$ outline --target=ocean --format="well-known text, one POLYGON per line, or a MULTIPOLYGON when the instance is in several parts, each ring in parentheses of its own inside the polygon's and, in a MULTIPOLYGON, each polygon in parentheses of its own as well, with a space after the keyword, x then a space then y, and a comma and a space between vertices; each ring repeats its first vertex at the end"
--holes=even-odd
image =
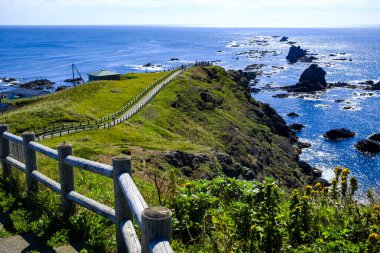
POLYGON ((24 82, 39 79, 48 79, 56 82, 57 86, 66 85, 63 80, 71 77, 71 63, 75 64, 84 77, 89 72, 105 69, 123 73, 130 72, 160 71, 196 61, 209 61, 228 69, 242 69, 252 64, 263 64, 256 88, 272 87, 251 95, 256 99, 269 104, 277 110, 287 123, 300 123, 306 126, 298 135, 302 141, 311 143, 312 147, 303 151, 300 158, 321 169, 325 178, 330 179, 334 176, 332 170, 337 164, 349 168, 358 179, 364 189, 380 189, 380 155, 368 155, 357 151, 354 146, 356 142, 380 131, 380 91, 368 92, 343 88, 332 89, 307 98, 274 98, 273 95, 284 92, 276 89, 281 86, 295 84, 303 70, 311 63, 288 64, 285 58, 291 45, 280 41, 281 36, 285 36, 319 58, 315 62, 327 72, 327 82, 345 82, 356 84, 364 80, 380 80, 380 28, 283 29, 253 28, 205 28, 110 26, 0 26, 0 77, 11 77, 19 79, 24 82), (327 141, 321 136, 329 129, 346 127, 358 134, 353 138, 338 142, 327 141), (291 119, 285 115, 294 111, 301 117, 291 119), (150 62, 154 67, 143 67, 150 62), (339 99, 343 99, 342 104, 334 101, 339 99))

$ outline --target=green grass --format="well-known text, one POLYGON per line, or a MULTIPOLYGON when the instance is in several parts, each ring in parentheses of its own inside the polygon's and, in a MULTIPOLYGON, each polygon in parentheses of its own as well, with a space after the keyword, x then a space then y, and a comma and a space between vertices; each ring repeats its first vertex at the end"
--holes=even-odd
MULTIPOLYGON (((245 96, 243 88, 239 87, 223 69, 215 67, 194 68, 184 73, 167 86, 130 120, 110 129, 88 131, 41 141, 42 144, 55 148, 64 141, 73 146, 73 155, 111 165, 112 157, 131 154, 133 162, 133 172, 136 184, 149 205, 158 205, 158 193, 153 182, 148 176, 147 170, 160 168, 161 176, 174 168, 164 160, 165 154, 169 151, 180 150, 192 153, 202 153, 210 157, 210 162, 197 167, 193 174, 193 178, 220 173, 220 164, 216 161, 215 153, 231 154, 238 162, 248 161, 258 167, 253 168, 257 176, 263 178, 265 174, 274 174, 283 181, 297 182, 297 166, 292 163, 292 148, 285 137, 274 134, 258 115, 266 108, 261 104, 254 105, 245 96), (261 157, 268 156, 268 151, 274 159, 266 168, 261 168, 261 157), (212 101, 205 102, 201 97, 202 92, 212 96, 212 101), (255 146, 254 152, 249 150, 255 146)), ((165 74, 133 74, 136 78, 120 82, 111 81, 91 83, 45 97, 15 102, 20 108, 2 116, 0 120, 10 124, 11 132, 20 133, 27 130, 46 127, 55 122, 72 121, 99 118, 121 108, 124 104, 156 79, 165 74)), ((40 186, 42 190, 37 201, 39 208, 28 206, 26 199, 15 211, 25 208, 34 208, 40 211, 29 217, 19 216, 32 222, 44 221, 34 231, 41 233, 41 240, 46 244, 59 244, 68 240, 66 234, 71 238, 76 236, 87 243, 90 248, 100 252, 112 252, 115 248, 114 227, 104 219, 80 208, 77 215, 67 224, 60 224, 55 217, 59 217, 59 196, 40 186), (44 226, 51 228, 43 230, 44 226), (46 209, 53 210, 46 213, 46 209)), ((92 173, 75 169, 75 185, 76 191, 111 207, 113 206, 113 185, 111 180, 92 173)), ((38 159, 38 170, 49 177, 58 181, 58 163, 39 154, 38 159)), ((24 177, 19 175, 20 187, 20 198, 25 198, 24 177)), ((14 233, 26 230, 33 231, 32 227, 14 227, 9 230, 14 233)), ((15 216, 15 222, 20 223, 15 216)))
POLYGON ((125 75, 125 80, 119 81, 106 81, 92 82, 46 96, 28 99, 14 100, 8 102, 12 105, 20 109, 7 112, 0 117, 0 121, 9 125, 12 131, 18 133, 35 129, 40 129, 55 123, 77 121, 84 121, 98 119, 122 108, 127 102, 135 97, 148 86, 156 80, 165 75, 165 73, 146 73, 142 74, 129 74, 125 75))

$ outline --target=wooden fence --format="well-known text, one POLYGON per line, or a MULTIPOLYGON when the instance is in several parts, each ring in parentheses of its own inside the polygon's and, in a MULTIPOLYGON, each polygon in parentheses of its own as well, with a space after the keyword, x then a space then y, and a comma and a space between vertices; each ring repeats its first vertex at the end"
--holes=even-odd
POLYGON ((35 133, 24 133, 21 137, 10 133, 6 125, 0 125, 0 159, 3 170, 3 181, 12 176, 12 167, 17 169, 26 174, 27 191, 28 195, 38 191, 39 183, 61 195, 63 218, 67 219, 75 213, 75 204, 79 205, 108 219, 116 224, 117 252, 141 253, 164 253, 173 252, 170 245, 172 212, 164 207, 149 207, 136 186, 132 178, 130 158, 112 158, 112 166, 72 156, 72 146, 63 143, 55 150, 35 142, 35 133), (75 191, 74 182, 74 167, 104 176, 113 179, 115 200, 114 209, 87 197, 75 191), (60 182, 54 181, 37 170, 37 152, 58 161, 58 166, 60 182), (141 231, 141 243, 131 222, 135 219, 141 231), (23 151, 21 156, 20 152, 15 155, 11 153, 17 151, 21 146, 23 151))
POLYGON ((38 139, 50 138, 52 135, 58 136, 58 134, 62 135, 66 134, 73 133, 80 131, 97 129, 102 128, 106 128, 110 126, 110 123, 127 111, 128 109, 145 95, 157 85, 164 81, 171 75, 182 68, 176 68, 171 70, 166 74, 162 77, 155 81, 146 88, 139 94, 131 100, 120 109, 119 110, 101 118, 102 119, 76 122, 64 123, 53 124, 52 126, 41 129, 34 130, 38 139))

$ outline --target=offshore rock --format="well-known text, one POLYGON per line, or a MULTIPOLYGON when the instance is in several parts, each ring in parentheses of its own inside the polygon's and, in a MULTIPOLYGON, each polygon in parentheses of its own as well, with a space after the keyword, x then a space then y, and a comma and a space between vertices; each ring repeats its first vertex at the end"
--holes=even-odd
POLYGON ((299 82, 295 85, 283 87, 283 89, 284 89, 290 92, 311 92, 323 90, 327 88, 326 78, 325 80, 326 73, 323 69, 316 64, 311 64, 301 75, 299 79, 299 82))
POLYGON ((325 138, 334 141, 343 140, 345 139, 354 137, 357 134, 354 132, 344 128, 339 128, 341 129, 333 129, 326 132, 323 136, 325 138))
POLYGON ((306 56, 307 55, 307 51, 303 49, 299 46, 291 46, 291 48, 289 50, 288 56, 286 58, 290 63, 294 63, 298 61, 301 58, 306 56))
POLYGON ((380 142, 378 141, 373 140, 369 139, 365 139, 358 142, 355 146, 358 150, 365 152, 372 153, 372 154, 380 152, 380 142))

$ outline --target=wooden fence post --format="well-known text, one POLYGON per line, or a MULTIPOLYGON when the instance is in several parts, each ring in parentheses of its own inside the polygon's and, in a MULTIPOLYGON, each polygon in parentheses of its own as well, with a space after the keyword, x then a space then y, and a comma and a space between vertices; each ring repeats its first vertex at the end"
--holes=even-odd
POLYGON ((142 214, 142 224, 141 231, 142 235, 141 244, 142 253, 150 253, 150 248, 149 244, 155 240, 164 239, 171 241, 172 227, 172 213, 170 209, 163 207, 149 207, 145 208, 142 214))
POLYGON ((24 154, 26 173, 27 191, 28 195, 38 190, 38 181, 32 177, 32 172, 37 169, 37 163, 36 152, 28 147, 29 142, 34 141, 35 139, 35 134, 32 132, 27 132, 22 134, 23 143, 24 147, 24 154))
POLYGON ((65 197, 72 191, 74 191, 74 179, 73 166, 68 165, 64 163, 64 160, 67 156, 72 155, 72 145, 63 144, 57 147, 59 159, 59 172, 61 188, 61 196, 63 216, 63 219, 67 219, 74 214, 75 210, 75 206, 73 202, 65 197))
POLYGON ((133 220, 133 214, 119 185, 119 176, 124 173, 127 173, 131 175, 131 157, 122 157, 120 158, 112 158, 113 172, 114 189, 115 203, 115 216, 116 232, 117 248, 117 252, 121 253, 122 252, 127 252, 126 246, 123 237, 121 230, 120 222, 123 220, 133 220))
POLYGON ((10 155, 10 149, 9 140, 8 140, 3 137, 3 133, 7 131, 8 130, 8 126, 3 124, 4 125, 0 125, 0 139, 1 137, 0 144, 0 155, 1 163, 3 170, 3 179, 5 183, 6 178, 7 178, 12 175, 12 170, 11 166, 7 163, 5 162, 5 158, 10 155))

